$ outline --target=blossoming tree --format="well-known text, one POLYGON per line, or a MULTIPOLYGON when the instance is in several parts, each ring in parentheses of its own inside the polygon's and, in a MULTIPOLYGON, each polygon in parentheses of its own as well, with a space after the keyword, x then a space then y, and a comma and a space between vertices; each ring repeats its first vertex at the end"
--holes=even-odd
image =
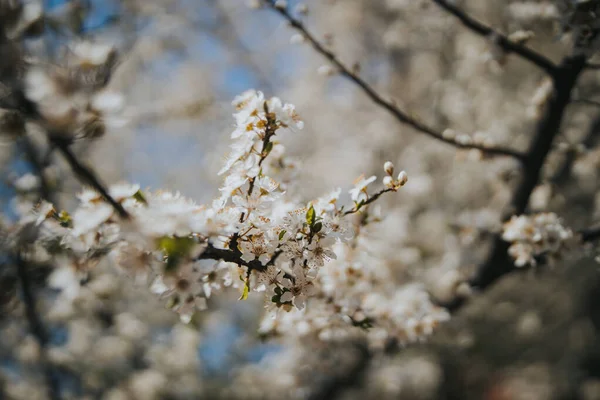
MULTIPOLYGON (((376 160, 379 175, 361 176, 351 185, 340 181, 320 196, 310 197, 302 165, 285 142, 307 134, 302 109, 256 89, 244 90, 231 101, 233 129, 228 133, 229 149, 216 172, 221 185, 208 202, 196 201, 178 191, 147 189, 136 183, 104 183, 96 167, 83 160, 76 146, 102 140, 145 112, 127 113, 127 98, 109 85, 122 66, 117 48, 83 37, 81 25, 68 28, 61 16, 46 14, 39 3, 0 0, 0 50, 7 60, 0 61, 0 125, 4 139, 25 154, 32 171, 14 180, 17 217, 2 224, 2 268, 15 274, 13 286, 20 288, 18 299, 32 338, 19 357, 39 364, 45 383, 43 391, 51 399, 66 397, 59 373, 63 369, 94 371, 79 384, 98 396, 110 382, 118 382, 108 398, 161 398, 169 393, 178 399, 212 392, 198 384, 196 359, 188 351, 199 346, 197 332, 188 326, 201 326, 202 317, 232 292, 240 301, 258 299, 264 310, 254 331, 261 339, 289 343, 263 369, 280 373, 268 383, 273 390, 238 392, 266 378, 250 366, 235 375, 236 388, 224 387, 221 396, 257 397, 286 395, 302 398, 334 398, 377 358, 427 338, 477 291, 482 291, 513 269, 544 266, 584 248, 600 236, 598 228, 569 228, 549 204, 549 185, 564 182, 593 143, 596 128, 581 145, 558 144, 570 102, 598 105, 575 90, 585 73, 599 69, 593 61, 599 29, 596 16, 600 11, 598 1, 513 2, 508 6, 515 20, 560 20, 562 34, 568 36, 559 62, 526 44, 535 33, 524 28, 505 34, 477 20, 452 1, 439 0, 407 2, 389 0, 383 8, 399 13, 423 13, 454 27, 464 26, 469 36, 482 36, 487 43, 486 61, 500 72, 509 58, 532 66, 539 82, 529 111, 531 131, 525 143, 483 133, 471 135, 415 115, 400 101, 391 100, 362 76, 360 63, 347 65, 326 40, 322 40, 305 25, 306 5, 293 8, 284 1, 261 0, 250 4, 276 15, 293 29, 292 43, 309 45, 326 62, 317 72, 328 77, 341 77, 396 124, 479 163, 469 172, 477 174, 490 163, 517 183, 497 181, 504 202, 491 213, 460 214, 471 222, 452 225, 428 215, 423 224, 459 229, 441 238, 449 249, 436 263, 475 264, 475 268, 434 270, 433 279, 417 272, 399 277, 396 264, 420 264, 427 250, 414 247, 393 248, 403 219, 386 210, 392 198, 414 197, 413 218, 432 189, 426 174, 419 174, 411 196, 412 176, 383 157, 376 160), (123 311, 115 318, 100 305, 105 298, 127 306, 126 293, 140 289, 154 296, 180 319, 171 347, 142 357, 149 366, 124 383, 115 376, 127 368, 115 362, 123 354, 135 360, 137 341, 151 336, 141 319, 123 311), (349 366, 313 385, 299 378, 304 342, 330 349, 342 343, 351 343, 348 358, 336 362, 349 366), (69 334, 88 345, 71 344, 66 352, 53 344, 38 302, 50 288, 51 318, 71 322, 69 334), (76 193, 52 180, 53 154, 57 152, 83 187, 76 193), (103 337, 87 325, 74 323, 89 309, 95 309, 117 333, 103 337), (32 42, 32 37, 47 37, 49 33, 68 36, 54 60, 32 42), (455 248, 485 242, 488 246, 476 262, 467 263, 455 248), (85 360, 95 336, 102 350, 85 360), (62 207, 58 194, 74 199, 75 205, 62 207), (119 296, 112 279, 129 282, 119 296), (185 376, 182 392, 168 386, 185 376), (41 154, 40 145, 32 137, 42 137, 48 154, 41 154), (545 174, 543 168, 558 163, 553 174, 545 174), (556 163, 551 157, 560 151, 563 157, 556 163), (35 272, 43 269, 41 283, 35 272)), ((84 9, 77 1, 62 10, 73 23, 84 9)), ((14 384, 9 394, 15 398, 33 398, 31 393, 14 384)), ((410 172, 420 153, 416 158, 400 157, 395 163, 410 172)), ((328 357, 326 351, 310 361, 314 366, 328 357)), ((332 170, 321 170, 319 177, 328 182, 332 170)), ((404 30, 401 16, 389 28, 404 30)), ((130 7, 142 14, 143 6, 132 0, 130 7)), ((396 42, 385 36, 395 50, 408 44, 396 42)), ((470 190, 471 176, 461 190, 470 190)), ((424 233, 424 241, 437 239, 424 233)), ((333 147, 345 146, 339 139, 333 147)))

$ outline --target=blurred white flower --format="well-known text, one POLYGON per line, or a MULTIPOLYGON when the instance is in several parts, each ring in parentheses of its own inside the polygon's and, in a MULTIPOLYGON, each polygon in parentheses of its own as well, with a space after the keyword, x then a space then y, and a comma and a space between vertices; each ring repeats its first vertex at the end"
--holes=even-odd
POLYGON ((573 232, 568 228, 564 227, 559 217, 553 213, 541 213, 530 216, 526 215, 513 216, 509 221, 504 224, 502 235, 503 240, 511 243, 508 252, 515 260, 515 265, 520 267, 526 265, 537 265, 536 257, 542 255, 546 257, 551 261, 561 257, 570 247, 575 239, 573 232))

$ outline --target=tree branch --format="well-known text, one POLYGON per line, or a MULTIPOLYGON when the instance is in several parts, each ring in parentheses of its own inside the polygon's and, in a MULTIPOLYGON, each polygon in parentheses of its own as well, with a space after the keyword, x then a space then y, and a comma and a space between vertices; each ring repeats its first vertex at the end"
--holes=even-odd
POLYGON ((543 70, 547 73, 552 76, 558 71, 558 66, 544 56, 532 50, 527 47, 512 41, 507 37, 488 26, 476 20, 454 5, 452 1, 446 0, 432 0, 446 11, 458 18, 463 25, 475 33, 493 40, 495 44, 507 53, 513 53, 530 62, 543 70))
MULTIPOLYGON (((80 180, 94 188, 115 210, 121 218, 129 219, 130 215, 109 193, 107 188, 96 175, 93 170, 87 167, 80 162, 70 148, 71 141, 61 138, 66 136, 56 132, 47 132, 48 139, 53 147, 58 149, 65 158, 74 173, 80 180)), ((42 118, 39 113, 35 104, 26 98, 22 91, 18 90, 13 93, 19 101, 18 106, 10 108, 20 111, 34 120, 41 120, 42 118)), ((42 174, 39 178, 43 179, 42 174)))
POLYGON ((315 50, 327 59, 336 67, 340 74, 351 81, 356 85, 376 104, 387 111, 400 122, 410 126, 416 130, 434 139, 461 149, 477 149, 489 155, 504 156, 509 156, 521 161, 524 161, 524 155, 512 149, 500 147, 488 147, 471 144, 464 144, 445 137, 439 132, 433 128, 428 126, 399 108, 391 101, 385 99, 372 87, 338 59, 338 57, 317 40, 314 35, 308 31, 300 20, 296 19, 284 8, 276 6, 274 0, 263 0, 264 4, 282 16, 294 28, 299 31, 315 50))
POLYGON ((18 253, 15 258, 18 278, 21 285, 23 301, 25 308, 26 315, 30 328, 32 334, 35 338, 40 348, 40 359, 47 387, 48 398, 52 400, 58 400, 61 398, 60 393, 59 381, 47 357, 48 335, 41 318, 36 309, 36 299, 32 284, 28 274, 28 265, 18 253))
POLYGON ((590 242, 595 241, 600 239, 600 227, 595 227, 597 228, 590 228, 582 230, 579 233, 581 236, 583 242, 590 242))
POLYGON ((232 245, 230 249, 223 249, 215 248, 210 242, 207 247, 195 260, 220 260, 237 264, 241 266, 246 266, 250 270, 265 271, 269 265, 273 265, 281 253, 281 251, 276 251, 269 261, 264 265, 257 259, 247 262, 241 258, 242 254, 237 247, 237 244, 232 245))
POLYGON ((365 202, 360 205, 360 207, 356 207, 356 206, 352 209, 344 212, 342 215, 345 216, 356 213, 363 207, 368 205, 376 201, 379 197, 385 193, 392 192, 392 191, 396 193, 397 189, 387 188, 385 188, 369 197, 365 202))
POLYGON ((600 69, 600 64, 595 63, 591 63, 587 62, 585 67, 587 68, 585 69, 596 70, 600 69))
POLYGON ((111 196, 105 186, 91 169, 87 167, 80 162, 72 151, 69 146, 69 142, 58 139, 50 134, 51 143, 63 154, 76 176, 85 183, 88 184, 98 192, 115 210, 122 219, 130 219, 130 214, 124 209, 122 205, 111 196))
MULTIPOLYGON (((536 128, 533 140, 529 148, 523 168, 521 180, 514 193, 505 220, 511 215, 519 215, 525 212, 532 192, 539 182, 543 165, 552 148, 552 144, 559 132, 565 110, 570 100, 571 92, 575 85, 578 78, 585 66, 585 58, 581 56, 567 57, 562 61, 553 77, 554 85, 554 92, 548 103, 544 113, 536 128)), ((509 243, 504 241, 498 234, 493 243, 489 257, 481 266, 471 284, 482 289, 488 286, 501 276, 511 271, 514 267, 508 256, 509 243)))
POLYGON ((598 107, 600 107, 600 101, 589 99, 582 98, 579 98, 571 100, 572 103, 576 103, 588 105, 598 107))

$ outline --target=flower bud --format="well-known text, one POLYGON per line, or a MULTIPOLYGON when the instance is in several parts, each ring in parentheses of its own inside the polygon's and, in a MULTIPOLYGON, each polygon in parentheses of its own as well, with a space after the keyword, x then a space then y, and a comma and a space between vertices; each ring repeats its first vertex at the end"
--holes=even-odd
POLYGON ((317 69, 317 73, 322 76, 331 76, 335 74, 335 72, 333 68, 329 65, 322 65, 317 69))
POLYGON ((469 146, 473 144, 473 140, 470 135, 464 134, 460 134, 455 139, 458 144, 465 146, 469 146))
POLYGON ((384 169, 387 174, 391 176, 393 175, 394 170, 394 166, 392 162, 388 161, 387 160, 384 164, 384 169))
POLYGON ((296 7, 295 11, 299 14, 302 15, 307 15, 308 13, 308 7, 307 5, 303 3, 299 3, 296 7))
POLYGON ((404 186, 407 182, 408 180, 408 176, 406 172, 405 171, 401 171, 399 174, 397 179, 400 186, 404 186))
POLYGON ((393 178, 390 176, 385 176, 383 179, 383 184, 388 187, 391 187, 393 184, 393 178))
POLYGON ((447 140, 455 140, 456 136, 456 132, 454 130, 450 129, 445 129, 442 134, 442 137, 447 140))

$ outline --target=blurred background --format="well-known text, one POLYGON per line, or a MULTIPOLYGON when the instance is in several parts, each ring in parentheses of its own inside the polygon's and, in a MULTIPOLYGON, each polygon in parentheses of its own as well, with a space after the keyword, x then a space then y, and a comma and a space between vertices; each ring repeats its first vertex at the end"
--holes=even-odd
MULTIPOLYGON (((272 10, 241 0, 45 0, 41 4, 46 25, 43 35, 25 40, 24 49, 37 57, 59 63, 63 47, 79 36, 115 46, 120 56, 108 88, 124 94, 124 126, 109 129, 101 138, 76 142, 77 154, 94 168, 105 183, 138 182, 144 190, 178 191, 202 204, 215 198, 221 179, 217 176, 230 142, 234 96, 252 87, 293 104, 306 124, 303 130, 281 136, 287 151, 300 165, 298 177, 300 195, 308 201, 340 186, 346 193, 360 173, 382 175, 382 165, 387 159, 409 174, 409 182, 400 192, 380 202, 382 220, 373 231, 373 251, 384 257, 399 286, 418 283, 440 304, 453 301, 459 283, 465 281, 488 253, 491 233, 499 231, 501 215, 519 175, 518 163, 505 157, 487 158, 477 151, 463 151, 432 140, 399 123, 371 102, 354 84, 341 76, 272 10)), ((40 284, 39 306, 49 330, 48 358, 56 368, 62 399, 314 398, 399 398, 408 399, 473 398, 500 399, 548 399, 555 395, 580 391, 566 384, 559 387, 538 359, 531 380, 508 382, 519 390, 484 389, 456 398, 445 385, 444 365, 434 353, 399 349, 365 353, 354 341, 328 343, 311 336, 262 337, 257 333, 263 309, 260 297, 238 302, 239 293, 222 296, 186 325, 147 289, 114 272, 110 260, 103 260, 90 275, 73 307, 58 307, 56 292, 40 284)), ((288 10, 306 23, 306 28, 384 96, 441 131, 526 151, 549 91, 547 78, 536 68, 514 56, 503 54, 490 40, 474 35, 428 0, 288 0, 288 10)), ((574 102, 569 108, 558 140, 530 203, 530 209, 555 211, 574 229, 590 226, 599 215, 598 180, 600 153, 594 146, 599 128, 598 104, 574 102)), ((504 33, 527 39, 527 45, 557 61, 574 46, 564 28, 564 1, 499 1, 463 0, 460 7, 504 33)), ((29 331, 17 293, 8 283, 2 295, 7 298, 0 320, 0 397, 11 399, 46 399, 39 346, 29 331)), ((30 190, 33 170, 19 144, 6 140, 0 147, 1 176, 0 199, 5 224, 17 220, 22 211, 16 198, 30 190)), ((59 207, 72 210, 81 187, 61 158, 54 156, 49 173, 55 183, 59 207)), ((593 100, 600 88, 599 72, 589 71, 582 76, 573 98, 593 100)), ((585 380, 587 393, 600 394, 598 386, 585 380)), ((31 137, 41 149, 45 145, 35 134, 31 137)), ((459 343, 470 340, 458 335, 459 343)))

